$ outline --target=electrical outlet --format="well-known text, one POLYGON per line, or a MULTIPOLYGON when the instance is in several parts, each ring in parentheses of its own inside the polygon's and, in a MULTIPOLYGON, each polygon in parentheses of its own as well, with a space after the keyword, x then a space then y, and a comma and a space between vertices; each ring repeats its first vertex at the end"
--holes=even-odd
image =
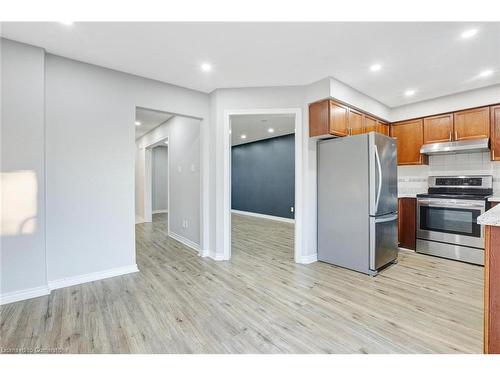
POLYGON ((188 227, 188 221, 187 219, 183 219, 182 222, 182 228, 183 228, 187 229, 188 227))
POLYGON ((293 214, 294 210, 294 207, 292 207, 294 206, 290 207, 290 212, 292 212, 293 214))

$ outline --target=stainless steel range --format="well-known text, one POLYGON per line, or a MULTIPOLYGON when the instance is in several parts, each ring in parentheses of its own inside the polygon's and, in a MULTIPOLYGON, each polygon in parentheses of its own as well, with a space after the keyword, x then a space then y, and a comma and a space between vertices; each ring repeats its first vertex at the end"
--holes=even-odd
POLYGON ((492 176, 430 176, 428 194, 417 194, 417 239, 416 252, 482 265, 484 264, 484 237, 482 225, 477 223, 477 217, 486 211, 487 198, 493 194, 492 183, 492 176))

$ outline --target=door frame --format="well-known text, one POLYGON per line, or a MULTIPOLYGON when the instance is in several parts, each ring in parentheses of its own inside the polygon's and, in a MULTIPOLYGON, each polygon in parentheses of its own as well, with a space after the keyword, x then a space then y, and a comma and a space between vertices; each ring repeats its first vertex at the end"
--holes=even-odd
POLYGON ((231 126, 231 117, 237 115, 287 114, 294 115, 295 127, 295 192, 294 215, 295 219, 294 234, 294 259, 296 263, 310 263, 304 253, 303 239, 304 235, 303 214, 304 210, 303 181, 302 155, 303 151, 303 135, 302 112, 302 108, 265 108, 261 109, 237 109, 224 111, 223 134, 224 157, 223 176, 224 180, 223 187, 223 243, 222 260, 229 260, 231 257, 231 136, 230 132, 231 126))
MULTIPOLYGON (((152 222, 152 213, 153 215, 152 200, 153 178, 152 171, 152 152, 154 147, 158 144, 168 141, 167 152, 167 206, 168 206, 167 210, 170 210, 170 181, 171 183, 170 174, 170 143, 168 136, 144 146, 145 157, 144 164, 144 183, 143 187, 144 191, 144 222, 152 222)), ((167 225, 168 233, 170 233, 170 220, 167 220, 167 225)))

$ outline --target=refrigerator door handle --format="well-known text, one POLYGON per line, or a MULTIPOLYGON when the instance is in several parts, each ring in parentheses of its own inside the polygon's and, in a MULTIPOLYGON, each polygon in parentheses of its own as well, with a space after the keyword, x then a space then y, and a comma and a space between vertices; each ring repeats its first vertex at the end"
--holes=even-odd
POLYGON ((376 215, 378 210, 379 203, 382 187, 382 170, 381 163, 378 151, 378 149, 377 145, 374 145, 375 154, 375 158, 377 163, 378 175, 378 189, 375 201, 375 210, 374 214, 376 215))

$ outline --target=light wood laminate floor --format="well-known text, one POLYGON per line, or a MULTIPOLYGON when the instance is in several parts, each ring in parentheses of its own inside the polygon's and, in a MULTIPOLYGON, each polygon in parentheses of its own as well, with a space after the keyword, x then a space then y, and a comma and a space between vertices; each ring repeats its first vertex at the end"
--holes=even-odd
POLYGON ((480 353, 482 349, 482 267, 421 255, 406 251, 400 253, 399 263, 387 269, 375 278, 323 263, 300 265, 293 263, 293 225, 279 222, 237 215, 233 215, 233 256, 230 262, 217 262, 207 258, 200 258, 194 251, 166 236, 166 214, 154 215, 154 222, 136 225, 138 273, 56 290, 47 296, 1 306, 0 346, 4 351, 16 348, 33 349, 56 349, 71 353, 454 353, 480 353))

